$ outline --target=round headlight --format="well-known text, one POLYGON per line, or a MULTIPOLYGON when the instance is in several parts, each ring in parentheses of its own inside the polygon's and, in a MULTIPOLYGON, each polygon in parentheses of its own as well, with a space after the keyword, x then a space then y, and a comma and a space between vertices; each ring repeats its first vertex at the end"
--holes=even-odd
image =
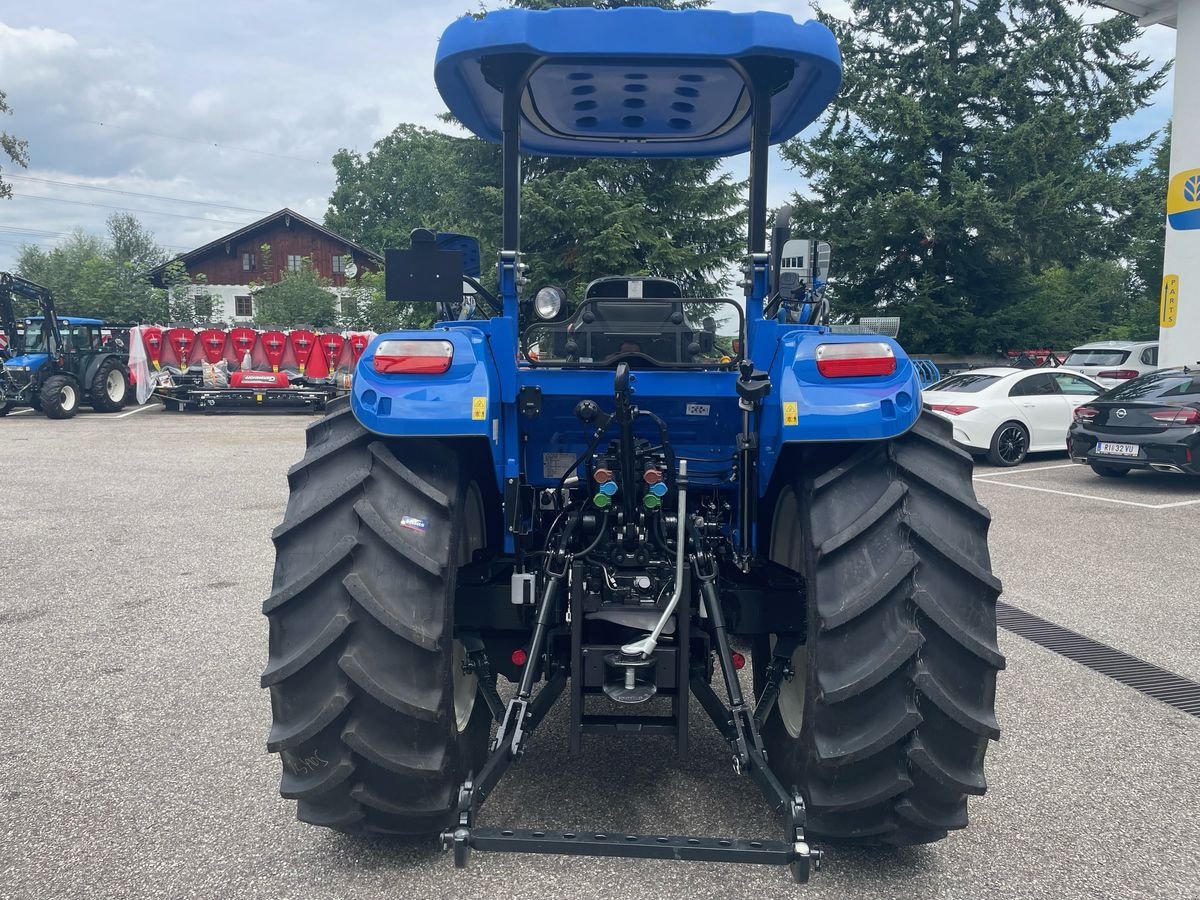
POLYGON ((534 311, 539 318, 548 320, 557 317, 562 310, 565 300, 565 292, 559 287, 545 287, 538 291, 534 299, 534 311))

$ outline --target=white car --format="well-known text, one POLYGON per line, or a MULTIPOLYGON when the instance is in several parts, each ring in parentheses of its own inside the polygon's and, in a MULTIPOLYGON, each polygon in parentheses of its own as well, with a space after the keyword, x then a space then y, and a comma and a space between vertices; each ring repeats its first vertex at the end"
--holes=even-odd
POLYGON ((1031 452, 1066 450, 1067 432, 1077 407, 1107 390, 1102 385, 1087 377, 1057 368, 1024 369, 994 367, 969 370, 940 380, 922 393, 923 406, 953 423, 953 439, 972 453, 987 454, 989 461, 998 466, 1016 466, 1031 452))
POLYGON ((1074 348, 1064 361, 1062 366, 1096 381, 1107 389, 1118 386, 1130 380, 1158 369, 1158 341, 1137 342, 1125 341, 1097 341, 1074 348))

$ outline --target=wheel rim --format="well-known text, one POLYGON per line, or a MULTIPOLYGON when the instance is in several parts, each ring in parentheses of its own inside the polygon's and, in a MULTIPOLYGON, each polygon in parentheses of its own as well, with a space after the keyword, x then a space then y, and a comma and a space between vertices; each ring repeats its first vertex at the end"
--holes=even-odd
POLYGON ((1012 464, 1019 463, 1024 456, 1027 446, 1027 440, 1024 429, 1017 425, 1009 425, 1002 428, 997 440, 997 453, 1004 462, 1012 464))
MULTIPOLYGON (((799 738, 802 729, 806 703, 807 681, 807 645, 801 644, 793 653, 791 659, 792 677, 780 683, 776 707, 785 729, 792 738, 799 738)), ((799 500, 794 489, 789 486, 782 491, 775 506, 771 534, 770 559, 795 571, 801 572, 804 545, 781 527, 784 522, 799 522, 799 500)), ((769 639, 769 646, 773 654, 777 638, 772 634, 769 639)))
POLYGON ((64 385, 60 392, 60 405, 65 410, 69 410, 75 407, 77 397, 75 389, 70 385, 64 385))
MULTIPOLYGON (((478 695, 478 678, 473 672, 469 673, 463 668, 467 658, 465 648, 460 640, 454 640, 451 664, 456 725, 459 733, 465 730, 472 716, 478 695)), ((463 529, 460 541, 458 563, 459 567, 471 563, 475 550, 483 548, 486 540, 482 497, 478 485, 472 482, 465 493, 463 529)))
POLYGON ((120 371, 114 368, 107 376, 105 387, 108 399, 113 402, 118 402, 122 400, 125 392, 124 385, 124 380, 120 371))

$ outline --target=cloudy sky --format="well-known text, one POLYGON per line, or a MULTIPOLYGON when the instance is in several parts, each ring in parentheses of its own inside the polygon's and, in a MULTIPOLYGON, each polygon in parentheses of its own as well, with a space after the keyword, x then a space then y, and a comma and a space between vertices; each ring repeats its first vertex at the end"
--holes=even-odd
MULTIPOLYGON (((190 250, 286 205, 320 221, 334 183, 330 156, 341 146, 364 151, 402 121, 434 127, 443 108, 431 77, 437 36, 454 16, 477 3, 472 0, 367 0, 339 4, 310 0, 176 0, 150 3, 139 0, 40 0, 0 7, 0 83, 15 114, 0 120, 0 128, 29 141, 30 168, 14 171, 4 159, 5 179, 12 173, 13 199, 0 202, 0 271, 11 267, 22 242, 50 246, 76 226, 99 233, 114 207, 134 212, 169 250, 190 250)), ((1171 108, 1168 89, 1153 106, 1122 127, 1120 137, 1141 136, 1166 122, 1171 108)), ((716 0, 713 6, 732 10, 773 9, 807 19, 808 4, 791 0, 716 0)), ((1174 32, 1159 25, 1147 30, 1141 49, 1159 61, 1170 60, 1174 52, 1174 32)), ((777 166, 771 188, 771 202, 781 202, 799 182, 777 166)), ((745 172, 745 159, 730 162, 739 176, 745 172)))

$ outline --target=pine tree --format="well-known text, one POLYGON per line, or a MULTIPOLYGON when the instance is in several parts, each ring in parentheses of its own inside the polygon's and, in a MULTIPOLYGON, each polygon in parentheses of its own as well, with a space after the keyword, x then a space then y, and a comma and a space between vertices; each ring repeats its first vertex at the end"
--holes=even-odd
POLYGON ((1119 248, 1120 223, 1129 211, 1128 173, 1150 141, 1113 141, 1112 126, 1146 105, 1166 74, 1128 47, 1139 31, 1132 18, 1120 15, 1089 25, 1064 0, 852 0, 848 21, 818 13, 837 35, 844 56, 845 84, 816 137, 786 144, 782 152, 811 182, 812 196, 796 201, 797 220, 834 244, 838 277, 832 292, 835 312, 847 315, 901 315, 904 344, 921 351, 989 351, 1024 336, 1010 310, 1036 293, 1038 275, 1053 267, 1071 267, 1088 257, 1113 258, 1119 248))

